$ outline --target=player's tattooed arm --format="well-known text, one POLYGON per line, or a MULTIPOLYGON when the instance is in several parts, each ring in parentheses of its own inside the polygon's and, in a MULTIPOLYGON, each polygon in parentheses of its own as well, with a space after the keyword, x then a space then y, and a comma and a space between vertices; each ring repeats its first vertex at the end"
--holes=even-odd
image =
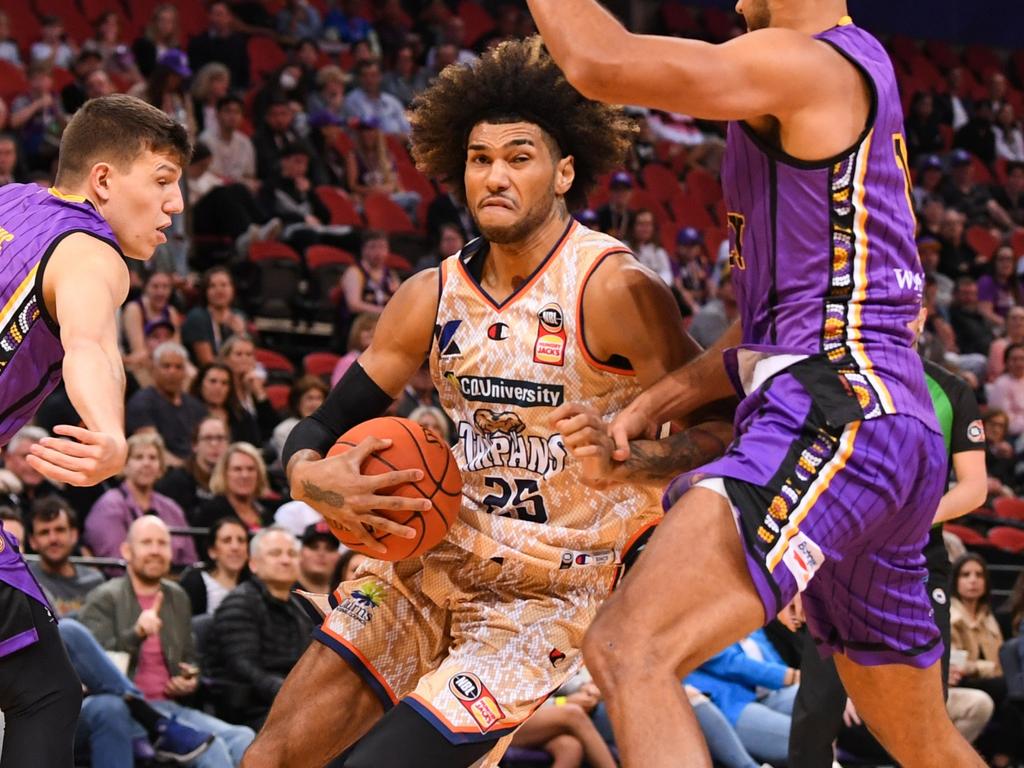
POLYGON ((714 421, 692 427, 660 440, 639 440, 630 442, 630 457, 617 465, 613 473, 615 481, 637 483, 664 483, 679 474, 699 467, 722 455, 732 435, 732 427, 728 422, 714 421))

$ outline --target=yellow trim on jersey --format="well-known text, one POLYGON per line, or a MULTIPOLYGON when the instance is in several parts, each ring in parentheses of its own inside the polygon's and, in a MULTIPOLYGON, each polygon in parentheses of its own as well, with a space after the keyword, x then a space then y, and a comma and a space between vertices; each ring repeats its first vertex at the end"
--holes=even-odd
POLYGON ((840 445, 836 454, 821 470, 817 478, 813 481, 780 533, 778 541, 766 557, 766 564, 771 572, 780 563, 788 548, 789 541, 799 532, 799 525, 839 471, 844 468, 853 451, 856 436, 862 422, 856 421, 847 425, 840 439, 840 445))
POLYGON ((868 277, 867 265, 870 247, 867 231, 868 211, 865 204, 866 188, 865 181, 874 132, 873 128, 865 138, 859 152, 854 177, 854 198, 855 213, 853 229, 854 235, 854 264, 851 273, 854 284, 850 300, 847 327, 847 341, 850 351, 860 370, 875 391, 885 413, 894 413, 896 409, 891 396, 886 386, 874 371, 873 366, 861 342, 861 330, 863 305, 867 297, 868 277))
POLYGON ((38 271, 39 266, 37 263, 19 285, 0 311, 0 327, 7 327, 15 313, 21 305, 29 291, 33 289, 38 271))
POLYGON ((68 193, 64 193, 60 191, 55 187, 51 186, 47 191, 52 195, 60 199, 68 202, 81 203, 88 202, 88 198, 84 196, 68 193))

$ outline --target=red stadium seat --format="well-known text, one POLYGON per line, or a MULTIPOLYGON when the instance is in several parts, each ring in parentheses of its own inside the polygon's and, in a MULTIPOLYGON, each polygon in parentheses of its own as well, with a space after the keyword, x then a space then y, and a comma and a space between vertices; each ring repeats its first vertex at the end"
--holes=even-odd
POLYGON ((965 236, 966 243, 983 258, 987 260, 991 258, 996 249, 1000 245, 1001 239, 986 227, 978 225, 973 225, 967 229, 965 236))
POLYGON ((413 265, 405 258, 399 254, 389 253, 387 260, 387 267, 404 274, 411 273, 413 265))
POLYGON ((948 41, 934 40, 926 43, 924 51, 928 58, 935 62, 937 66, 944 70, 948 70, 961 64, 961 59, 960 55, 952 46, 948 41))
POLYGON ((993 71, 1004 72, 1006 67, 1004 63, 990 46, 978 45, 968 45, 964 52, 964 63, 983 79, 987 78, 993 71))
MULTIPOLYGON (((22 53, 27 52, 31 44, 40 39, 40 28, 39 19, 30 4, 26 2, 18 2, 13 0, 9 2, 5 2, 0 5, 8 15, 10 32, 22 53)), ((0 76, 0 83, 4 82, 2 76, 0 76)))
POLYGON ((993 510, 996 516, 1003 519, 1024 521, 1024 499, 1020 499, 1015 497, 998 497, 993 503, 993 510))
POLYGON ((459 4, 457 13, 464 23, 465 34, 464 45, 471 48, 480 38, 494 28, 494 20, 488 12, 475 0, 463 0, 459 4))
POLYGON ((661 202, 666 203, 670 200, 673 194, 680 189, 679 181, 673 173, 666 166, 655 163, 651 163, 643 168, 642 177, 645 188, 661 202))
POLYGON ((1024 551, 1024 530, 1007 526, 995 526, 988 531, 988 541, 1001 549, 1008 551, 1014 554, 1019 554, 1024 551))
POLYGON ((286 261, 301 263, 301 258, 295 250, 283 242, 275 241, 259 241, 250 243, 248 256, 250 261, 254 262, 269 261, 273 260, 286 261))
POLYGON ((250 65, 250 83, 260 83, 265 76, 285 64, 287 59, 286 55, 277 42, 272 38, 264 36, 253 36, 248 40, 247 48, 250 65))
POLYGON ((966 526, 952 523, 948 523, 944 525, 944 530, 957 536, 963 542, 965 546, 982 546, 990 544, 984 535, 966 526))
POLYGON ((436 196, 436 191, 431 181, 424 175, 411 165, 397 164, 398 175, 404 190, 418 192, 422 200, 432 201, 436 196))
POLYGON ((702 230, 716 225, 703 202, 691 194, 681 192, 672 198, 670 205, 672 216, 675 222, 682 226, 691 226, 702 230))
POLYGON ((368 226, 372 229, 376 229, 391 233, 415 233, 415 227, 402 207, 391 200, 388 196, 380 194, 370 194, 364 198, 364 211, 368 226))
POLYGON ((314 352, 306 355, 303 359, 303 370, 308 375, 324 377, 329 377, 332 373, 341 356, 328 352, 314 352))
POLYGON ((356 263, 355 257, 346 250, 328 245, 319 244, 309 246, 305 253, 306 264, 312 272, 325 265, 339 265, 348 266, 356 263))
POLYGON ((271 384, 266 386, 265 390, 269 401, 274 409, 279 412, 283 412, 287 408, 291 387, 286 384, 271 384))
POLYGON ((321 201, 328 208, 331 217, 330 224, 335 225, 345 225, 355 227, 363 227, 362 217, 349 197, 342 189, 328 186, 318 186, 315 191, 321 201))
POLYGON ((268 371, 278 371, 290 374, 294 374, 295 368, 291 361, 283 355, 272 350, 257 347, 255 350, 255 359, 268 371))
POLYGON ((1020 256, 1024 255, 1024 229, 1018 228, 1013 233, 1011 237, 1011 246, 1013 247, 1015 255, 1020 256))
POLYGON ((9 103, 17 96, 28 91, 29 85, 24 70, 16 65, 6 60, 0 59, 0 97, 9 103))
POLYGON ((699 200, 706 206, 712 206, 723 198, 723 194, 720 181, 702 167, 692 167, 685 178, 685 184, 689 193, 699 200))

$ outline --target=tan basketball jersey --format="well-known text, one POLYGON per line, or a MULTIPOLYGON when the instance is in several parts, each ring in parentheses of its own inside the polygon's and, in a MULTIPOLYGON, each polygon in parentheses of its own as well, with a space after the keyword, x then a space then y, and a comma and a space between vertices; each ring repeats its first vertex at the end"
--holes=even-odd
MULTIPOLYGON (((457 427, 456 456, 462 469, 465 505, 449 536, 450 541, 482 558, 517 558, 555 569, 614 563, 632 534, 661 515, 660 496, 655 489, 625 486, 598 492, 581 484, 578 464, 569 457, 561 436, 550 428, 547 417, 564 402, 586 403, 607 417, 615 414, 636 397, 640 390, 626 360, 599 362, 584 347, 581 297, 590 274, 609 254, 629 252, 619 241, 573 222, 554 249, 517 291, 498 304, 487 295, 476 279, 484 249, 471 247, 445 260, 440 267, 440 300, 430 360, 432 376, 443 406, 457 427)), ((614 313, 614 305, 601 310, 614 313)))

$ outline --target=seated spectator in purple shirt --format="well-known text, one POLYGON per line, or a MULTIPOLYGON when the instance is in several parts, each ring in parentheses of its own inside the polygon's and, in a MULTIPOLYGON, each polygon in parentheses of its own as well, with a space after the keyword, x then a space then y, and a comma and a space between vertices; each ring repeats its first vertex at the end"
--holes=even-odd
POLYGON ((1012 245, 1003 245, 996 250, 991 263, 990 272, 981 276, 978 281, 978 311, 998 330, 1004 329, 1008 312, 1012 307, 1024 304, 1024 295, 1016 273, 1017 260, 1012 245))
MULTIPOLYGON (((119 486, 106 492, 95 504, 86 520, 84 542, 98 556, 119 558, 121 546, 133 521, 147 514, 154 514, 165 522, 169 528, 188 526, 186 518, 180 506, 168 497, 154 491, 152 486, 165 470, 164 443, 158 434, 133 434, 128 440, 128 453, 124 471, 125 481, 119 486)), ((179 566, 191 565, 198 560, 192 537, 185 535, 172 536, 172 562, 179 566)))

